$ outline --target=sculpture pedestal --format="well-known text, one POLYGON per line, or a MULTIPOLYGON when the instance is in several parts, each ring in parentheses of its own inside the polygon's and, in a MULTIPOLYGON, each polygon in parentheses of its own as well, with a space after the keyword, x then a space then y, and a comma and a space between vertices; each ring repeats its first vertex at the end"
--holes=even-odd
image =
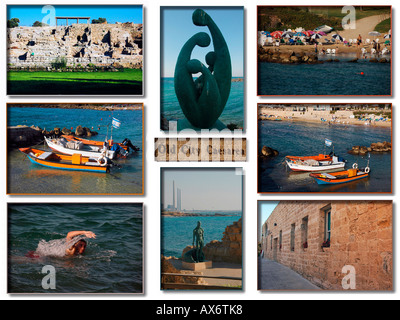
MULTIPOLYGON (((180 119, 182 120, 178 120, 177 127, 177 131, 179 132, 186 129, 189 129, 197 131, 201 131, 202 129, 195 127, 186 119, 180 119)), ((210 130, 215 129, 220 131, 228 128, 227 127, 227 126, 219 120, 217 120, 215 124, 210 128, 204 130, 210 130)))
POLYGON ((207 261, 203 262, 193 263, 182 261, 182 268, 194 271, 199 271, 212 268, 212 261, 207 261))

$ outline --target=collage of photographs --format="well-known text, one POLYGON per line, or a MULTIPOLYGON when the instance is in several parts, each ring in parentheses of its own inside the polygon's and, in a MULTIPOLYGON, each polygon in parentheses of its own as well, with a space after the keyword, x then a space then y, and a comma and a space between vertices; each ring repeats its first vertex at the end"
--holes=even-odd
POLYGON ((128 2, 67 3, 57 0, 52 4, 24 4, 10 0, 1 6, 8 23, 2 30, 5 37, 2 55, 7 64, 1 90, 5 106, 3 128, 8 128, 1 143, 6 150, 2 205, 6 214, 1 233, 6 240, 3 247, 1 297, 7 299, 77 298, 97 299, 100 295, 154 303, 148 311, 149 315, 199 316, 201 301, 236 301, 230 315, 251 315, 246 303, 286 298, 285 292, 295 299, 359 299, 395 299, 395 171, 392 141, 394 137, 395 105, 392 35, 394 7, 390 4, 374 5, 310 4, 271 4, 215 1, 187 2, 160 0, 135 4, 128 2))

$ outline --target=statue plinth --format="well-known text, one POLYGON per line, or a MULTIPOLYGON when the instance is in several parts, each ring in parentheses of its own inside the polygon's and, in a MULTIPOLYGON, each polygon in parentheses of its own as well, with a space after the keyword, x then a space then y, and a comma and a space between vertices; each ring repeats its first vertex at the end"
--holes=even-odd
POLYGON ((208 261, 200 262, 195 263, 182 261, 182 268, 185 269, 193 271, 199 271, 212 268, 212 261, 208 261))
MULTIPOLYGON (((182 120, 178 120, 178 123, 177 130, 180 131, 187 129, 191 129, 197 131, 202 130, 202 128, 199 128, 194 126, 186 119, 180 119, 182 120)), ((226 129, 227 129, 227 126, 219 120, 217 120, 213 126, 209 128, 208 129, 208 130, 212 130, 215 129, 219 131, 226 129)))

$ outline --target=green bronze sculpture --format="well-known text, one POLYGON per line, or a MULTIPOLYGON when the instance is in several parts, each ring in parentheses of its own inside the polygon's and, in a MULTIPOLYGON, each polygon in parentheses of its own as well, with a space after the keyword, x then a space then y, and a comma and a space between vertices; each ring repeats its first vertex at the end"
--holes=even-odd
POLYGON ((205 261, 205 256, 203 252, 204 244, 204 230, 201 226, 201 222, 200 221, 197 223, 197 227, 193 230, 193 249, 192 249, 185 253, 183 260, 186 262, 196 263, 205 261))
POLYGON ((200 9, 194 11, 192 18, 193 22, 196 26, 207 26, 211 34, 214 48, 215 49, 206 55, 205 60, 208 67, 204 66, 198 59, 191 59, 192 52, 196 46, 207 47, 211 44, 210 36, 206 33, 200 32, 191 37, 183 46, 178 57, 175 69, 174 80, 175 92, 180 105, 183 112, 188 121, 195 127, 202 129, 211 128, 217 121, 224 109, 230 94, 232 74, 231 60, 228 47, 222 34, 218 27, 209 15, 200 9), (196 80, 192 78, 195 73, 202 73, 196 80))

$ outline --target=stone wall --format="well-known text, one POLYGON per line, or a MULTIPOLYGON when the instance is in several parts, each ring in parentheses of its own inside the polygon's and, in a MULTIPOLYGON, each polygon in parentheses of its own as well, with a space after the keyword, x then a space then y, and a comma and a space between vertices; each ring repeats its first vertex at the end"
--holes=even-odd
POLYGON ((354 266, 356 274, 356 290, 393 290, 393 244, 392 221, 392 201, 281 201, 271 215, 263 225, 262 232, 262 246, 265 256, 289 267, 323 289, 343 290, 342 281, 346 274, 341 272, 344 266, 354 266), (325 237, 324 210, 331 208, 331 239, 329 247, 322 247, 325 237))
POLYGON ((103 67, 112 66, 121 66, 127 68, 142 68, 142 24, 125 23, 121 24, 73 24, 69 26, 21 27, 9 28, 7 33, 8 53, 8 64, 9 68, 25 68, 29 67, 46 68, 50 68, 52 63, 57 58, 65 57, 68 62, 68 66, 73 67, 86 66, 90 64, 103 67))
POLYGON ((218 262, 225 262, 242 264, 242 218, 227 227, 224 232, 224 235, 221 241, 214 240, 207 244, 204 248, 204 253, 207 260, 218 262))

